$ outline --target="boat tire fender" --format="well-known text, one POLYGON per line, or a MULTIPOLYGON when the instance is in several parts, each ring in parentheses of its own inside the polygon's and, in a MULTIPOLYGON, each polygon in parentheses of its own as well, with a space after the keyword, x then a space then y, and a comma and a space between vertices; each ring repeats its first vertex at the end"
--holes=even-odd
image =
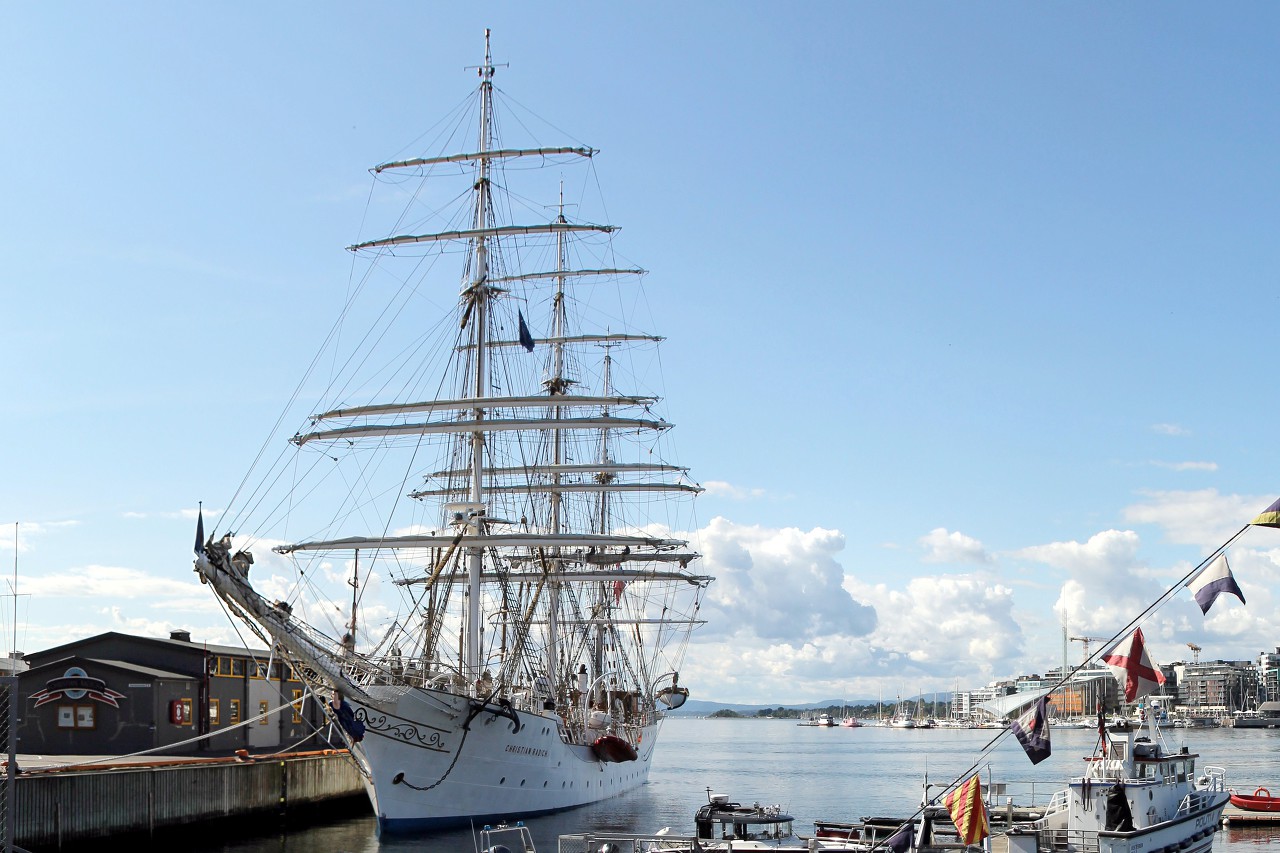
POLYGON ((1254 795, 1256 797, 1271 797, 1270 793, 1268 789, 1264 787, 1259 787, 1255 790, 1254 795))

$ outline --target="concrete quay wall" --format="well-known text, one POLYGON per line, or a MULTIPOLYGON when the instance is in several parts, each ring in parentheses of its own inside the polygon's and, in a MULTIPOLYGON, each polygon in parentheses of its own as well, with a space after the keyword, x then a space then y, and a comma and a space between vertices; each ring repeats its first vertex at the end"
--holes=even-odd
POLYGON ((345 751, 324 751, 246 760, 228 759, 207 761, 175 760, 138 764, 119 764, 91 769, 38 770, 21 773, 16 780, 16 844, 31 850, 60 849, 107 837, 129 834, 153 835, 160 831, 217 821, 225 831, 234 831, 239 820, 245 823, 332 800, 365 796, 361 774, 345 751))

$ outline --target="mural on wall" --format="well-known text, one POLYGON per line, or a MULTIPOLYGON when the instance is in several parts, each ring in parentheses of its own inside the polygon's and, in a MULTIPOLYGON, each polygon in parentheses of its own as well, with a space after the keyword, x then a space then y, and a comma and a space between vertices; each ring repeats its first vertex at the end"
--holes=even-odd
POLYGON ((32 694, 30 698, 35 700, 35 707, 64 699, 78 701, 87 698, 119 709, 118 699, 127 698, 126 694, 107 688, 105 681, 88 675, 82 668, 73 666, 66 670, 63 676, 47 681, 45 689, 32 694))

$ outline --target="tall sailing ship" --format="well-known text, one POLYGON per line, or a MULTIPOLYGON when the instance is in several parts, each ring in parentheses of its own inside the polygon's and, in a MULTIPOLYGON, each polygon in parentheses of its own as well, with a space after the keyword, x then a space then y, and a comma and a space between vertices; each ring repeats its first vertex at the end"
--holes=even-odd
MULTIPOLYGON (((594 188, 593 149, 579 145, 504 147, 497 135, 509 99, 499 97, 487 31, 476 96, 442 125, 432 153, 386 162, 372 169, 376 188, 401 196, 408 208, 381 236, 348 247, 358 260, 346 306, 300 388, 329 386, 279 457, 261 460, 207 539, 198 532, 196 570, 223 602, 304 678, 349 745, 364 775, 380 829, 439 828, 508 815, 532 816, 587 804, 636 788, 647 780, 663 712, 685 702, 678 671, 709 578, 694 571, 699 556, 680 531, 693 529, 692 500, 701 489, 667 453, 668 430, 654 386, 659 336, 631 324, 624 309, 637 305, 644 270, 616 259, 613 226, 584 221, 564 199, 564 175, 579 166, 594 188), (452 309, 437 307, 460 278, 460 294, 452 309), (548 208, 529 201, 537 191, 551 196, 548 208)), ((509 123, 526 131, 534 122, 520 115, 509 123)), ((371 200, 368 217, 384 209, 371 200)))

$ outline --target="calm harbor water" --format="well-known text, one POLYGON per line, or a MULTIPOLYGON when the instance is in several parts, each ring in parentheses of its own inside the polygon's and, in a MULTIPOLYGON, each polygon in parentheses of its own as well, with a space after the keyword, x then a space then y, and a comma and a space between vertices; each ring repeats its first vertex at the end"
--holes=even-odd
MULTIPOLYGON (((969 768, 996 731, 984 730, 801 727, 789 720, 736 720, 670 719, 664 725, 649 783, 640 790, 592 806, 528 822, 540 853, 554 853, 559 834, 592 830, 654 831, 668 825, 678 834, 691 834, 693 813, 706 799, 707 787, 743 803, 779 804, 796 817, 796 831, 807 834, 814 819, 853 820, 872 814, 906 816, 918 806, 924 779, 945 783, 969 768)), ((372 817, 357 817, 279 833, 186 847, 191 851, 253 853, 277 851, 344 851, 367 853, 414 851, 473 851, 476 845, 470 832, 377 839, 372 817)), ((1225 766, 1229 786, 1248 793, 1261 786, 1280 791, 1280 730, 1181 729, 1166 733, 1165 741, 1172 750, 1184 745, 1201 756, 1196 768, 1209 764, 1225 766)), ((1011 737, 1005 738, 981 770, 985 778, 1033 785, 1042 801, 1070 775, 1081 773, 1081 758, 1092 750, 1097 733, 1079 729, 1053 730, 1053 756, 1034 768, 1011 737)), ((1259 845, 1280 847, 1280 828, 1221 830, 1215 844, 1215 853, 1258 853, 1259 845)))

